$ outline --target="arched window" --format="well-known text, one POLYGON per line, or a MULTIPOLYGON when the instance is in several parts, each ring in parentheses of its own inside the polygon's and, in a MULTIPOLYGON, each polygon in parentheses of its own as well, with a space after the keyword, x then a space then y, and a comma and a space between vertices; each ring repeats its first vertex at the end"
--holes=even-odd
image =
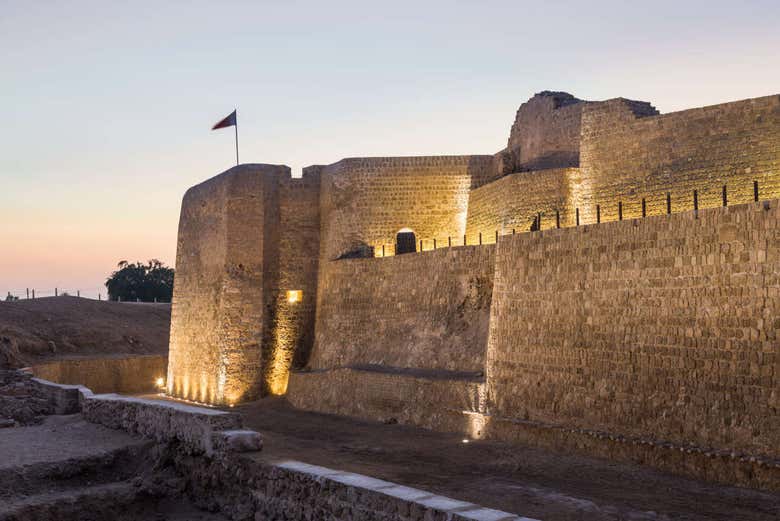
POLYGON ((403 228, 396 234, 396 242, 395 251, 396 255, 416 252, 416 238, 414 232, 408 228, 403 228))

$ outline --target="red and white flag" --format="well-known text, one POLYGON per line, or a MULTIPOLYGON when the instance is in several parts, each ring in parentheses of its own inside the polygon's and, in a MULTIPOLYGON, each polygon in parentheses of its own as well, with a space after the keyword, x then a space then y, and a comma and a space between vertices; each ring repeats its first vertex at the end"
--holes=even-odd
POLYGON ((232 113, 214 125, 211 130, 214 130, 233 126, 237 126, 237 120, 236 109, 232 113))
POLYGON ((237 112, 235 109, 233 112, 223 119, 217 123, 212 127, 212 131, 223 128, 231 127, 231 126, 235 128, 236 159, 236 164, 239 164, 238 132, 237 121, 237 112))

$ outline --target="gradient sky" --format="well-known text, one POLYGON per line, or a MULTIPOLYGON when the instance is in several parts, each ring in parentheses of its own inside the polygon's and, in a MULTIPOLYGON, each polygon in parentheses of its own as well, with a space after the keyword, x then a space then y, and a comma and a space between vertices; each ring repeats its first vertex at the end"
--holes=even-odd
POLYGON ((0 295, 35 287, 40 295, 57 288, 94 296, 118 261, 156 258, 174 264, 179 204, 186 188, 233 166, 233 129, 211 132, 210 126, 238 106, 242 162, 288 163, 298 175, 302 166, 353 156, 493 153, 504 147, 518 105, 540 90, 565 90, 584 99, 606 99, 620 96, 649 101, 665 112, 780 92, 780 1, 604 2, 476 1, 311 2, 281 1, 225 2, 61 2, 0 1, 0 295))

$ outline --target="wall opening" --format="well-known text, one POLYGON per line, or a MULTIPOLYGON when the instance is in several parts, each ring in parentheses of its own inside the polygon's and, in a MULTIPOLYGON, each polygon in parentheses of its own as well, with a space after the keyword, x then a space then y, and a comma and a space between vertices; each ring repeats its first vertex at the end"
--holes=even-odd
POLYGON ((417 247, 415 234, 410 228, 403 228, 396 234, 396 240, 395 251, 396 255, 416 252, 416 247, 417 247))
POLYGON ((294 304, 300 302, 302 299, 302 290, 288 290, 286 293, 287 303, 294 304))

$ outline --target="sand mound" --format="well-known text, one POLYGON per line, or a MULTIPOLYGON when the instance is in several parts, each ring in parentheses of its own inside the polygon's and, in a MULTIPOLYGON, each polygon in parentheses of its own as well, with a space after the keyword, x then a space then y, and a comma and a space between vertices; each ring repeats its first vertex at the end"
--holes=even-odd
POLYGON ((132 354, 163 354, 167 352, 170 320, 170 304, 142 304, 99 301, 82 298, 63 296, 11 302, 0 302, 0 368, 16 368, 49 359, 68 358, 83 356, 106 356, 132 354))

